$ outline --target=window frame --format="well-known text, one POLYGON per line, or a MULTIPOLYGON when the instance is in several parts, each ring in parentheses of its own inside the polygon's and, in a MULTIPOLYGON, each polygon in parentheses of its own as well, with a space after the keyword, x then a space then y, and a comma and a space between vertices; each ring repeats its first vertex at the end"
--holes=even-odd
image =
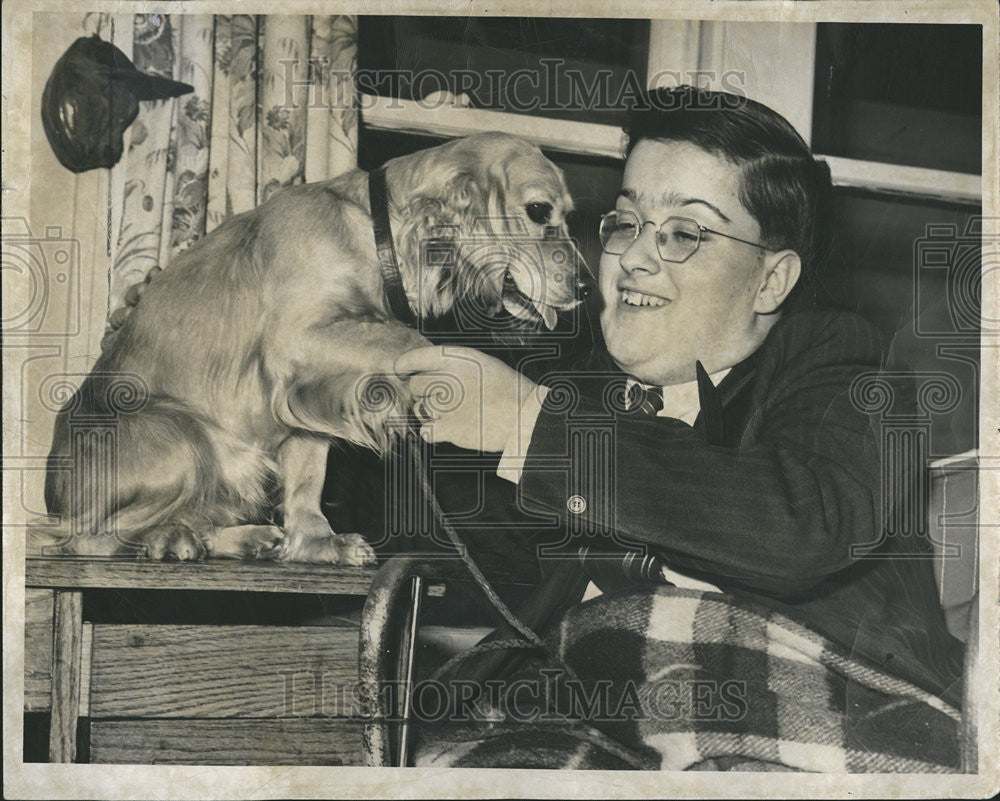
MULTIPOLYGON (((647 74, 652 79, 682 74, 717 85, 725 70, 736 69, 748 76, 747 94, 787 116, 808 142, 811 133, 816 40, 814 23, 779 23, 679 20, 651 20, 647 74), (752 53, 778 52, 782 55, 766 62, 752 61, 752 53), (794 37, 786 36, 789 24, 798 28, 794 37)), ((361 120, 371 129, 450 138, 499 129, 519 134, 545 149, 557 152, 621 160, 623 151, 623 134, 618 126, 550 118, 538 115, 440 105, 361 94, 361 120)), ((946 171, 817 154, 830 165, 834 186, 900 194, 913 198, 974 204, 982 203, 982 175, 946 171)))

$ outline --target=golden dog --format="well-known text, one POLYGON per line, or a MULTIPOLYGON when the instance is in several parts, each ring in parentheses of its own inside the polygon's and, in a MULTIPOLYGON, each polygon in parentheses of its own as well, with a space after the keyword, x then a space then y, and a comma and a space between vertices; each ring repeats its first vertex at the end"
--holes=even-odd
MULTIPOLYGON (((182 560, 259 555, 285 560, 363 565, 375 555, 358 535, 335 536, 319 506, 329 443, 337 438, 387 452, 389 419, 406 415, 410 396, 391 368, 399 354, 428 342, 418 331, 393 319, 387 303, 373 239, 366 172, 354 171, 329 181, 284 189, 255 210, 232 218, 179 256, 152 281, 85 381, 58 414, 46 481, 46 501, 52 525, 34 532, 34 543, 58 543, 45 551, 91 555, 125 554, 182 560), (276 500, 282 514, 282 528, 270 524, 276 500)), ((572 204, 561 173, 537 148, 513 136, 489 132, 389 161, 384 170, 390 195, 392 232, 407 301, 417 320, 444 314, 459 303, 555 326, 555 311, 576 305, 578 253, 565 236, 564 219, 572 204), (452 258, 426 258, 428 240, 445 248, 452 258)))

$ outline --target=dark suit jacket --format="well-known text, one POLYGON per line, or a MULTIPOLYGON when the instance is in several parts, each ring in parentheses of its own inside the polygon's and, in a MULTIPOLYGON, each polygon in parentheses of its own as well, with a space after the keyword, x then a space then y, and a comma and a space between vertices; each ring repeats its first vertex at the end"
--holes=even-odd
POLYGON ((788 315, 774 326, 763 344, 750 358, 734 367, 716 389, 716 397, 702 397, 702 413, 693 428, 678 420, 615 413, 609 389, 619 378, 578 376, 572 385, 581 395, 568 400, 566 390, 549 393, 535 427, 518 491, 525 508, 558 513, 574 533, 610 531, 647 545, 669 566, 697 574, 744 600, 777 608, 861 657, 959 705, 963 646, 947 632, 933 576, 930 546, 919 536, 888 538, 873 557, 863 558, 851 547, 879 543, 883 530, 881 439, 871 419, 851 398, 851 383, 862 373, 881 369, 884 341, 872 326, 857 316, 837 312, 811 311, 788 315), (595 431, 610 429, 604 456, 595 431), (884 557, 888 550, 908 556, 884 557))

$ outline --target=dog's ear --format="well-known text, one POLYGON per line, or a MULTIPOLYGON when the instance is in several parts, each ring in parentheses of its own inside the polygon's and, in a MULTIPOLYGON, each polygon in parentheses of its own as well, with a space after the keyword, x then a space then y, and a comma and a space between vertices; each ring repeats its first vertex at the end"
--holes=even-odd
MULTIPOLYGON (((439 198, 424 196, 414 196, 409 199, 405 206, 396 235, 396 247, 402 259, 411 264, 417 264, 423 251, 435 242, 454 239, 460 223, 453 211, 446 206, 439 198)), ((441 247, 432 248, 434 253, 440 252, 441 247)))
POLYGON ((487 180, 485 174, 470 172, 462 172, 446 185, 445 194, 442 198, 443 207, 453 216, 453 221, 466 231, 470 233, 481 229, 491 215, 491 202, 497 194, 495 189, 491 186, 492 181, 487 180))
POLYGON ((436 274, 435 296, 446 298, 449 303, 454 296, 458 257, 457 226, 451 225, 436 225, 429 228, 429 237, 424 242, 422 248, 422 270, 436 274))
POLYGON ((412 184, 405 202, 405 209, 397 235, 397 249, 401 250, 403 257, 415 263, 432 239, 455 239, 460 235, 489 230, 489 221, 502 211, 502 188, 487 178, 483 170, 457 169, 452 165, 446 172, 449 176, 446 181, 439 180, 412 184))
POLYGON ((505 138, 472 136, 393 160, 386 165, 392 196, 406 205, 408 217, 415 218, 415 212, 426 212, 430 206, 436 206, 433 220, 427 219, 428 224, 457 224, 470 233, 477 229, 490 230, 505 214, 505 198, 509 167, 517 152, 505 138))
POLYGON ((404 283, 417 288, 423 314, 434 315, 451 306, 455 293, 455 279, 457 271, 457 240, 461 226, 454 211, 435 197, 413 197, 408 202, 395 236, 397 252, 404 275, 404 283))

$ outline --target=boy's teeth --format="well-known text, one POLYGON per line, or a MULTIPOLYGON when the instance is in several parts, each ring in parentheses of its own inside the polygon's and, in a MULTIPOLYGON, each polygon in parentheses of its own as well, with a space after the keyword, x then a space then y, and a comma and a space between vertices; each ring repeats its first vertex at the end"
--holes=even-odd
POLYGON ((623 290, 621 293, 622 301, 628 305, 639 306, 650 306, 657 307, 667 305, 664 299, 629 290, 623 290))

